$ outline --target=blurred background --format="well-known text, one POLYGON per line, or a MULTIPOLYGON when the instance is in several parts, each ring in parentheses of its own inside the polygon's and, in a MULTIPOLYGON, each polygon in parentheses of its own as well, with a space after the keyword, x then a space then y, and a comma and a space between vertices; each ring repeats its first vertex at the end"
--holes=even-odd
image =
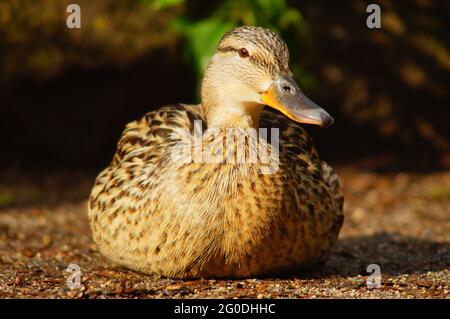
POLYGON ((81 29, 66 28, 66 6, 74 1, 48 0, 10 0, 0 2, 0 133, 2 149, 0 158, 3 176, 16 180, 19 173, 74 170, 95 174, 107 165, 112 157, 116 143, 125 124, 160 106, 174 102, 198 103, 201 74, 223 33, 235 26, 244 24, 268 27, 280 33, 289 46, 293 71, 299 84, 310 97, 335 117, 335 125, 327 130, 305 125, 325 159, 333 164, 384 172, 401 171, 423 172, 450 169, 450 130, 449 85, 450 81, 449 22, 450 3, 445 1, 422 0, 406 1, 377 1, 382 10, 382 29, 368 29, 366 7, 371 1, 350 0, 337 3, 329 1, 246 0, 196 1, 179 0, 98 1, 76 0, 81 8, 81 29))
POLYGON ((240 1, 225 0, 219 1, 149 0, 134 1, 80 0, 82 29, 66 28, 66 6, 73 1, 49 0, 41 1, 11 0, 0 2, 0 132, 2 140, 2 166, 37 167, 73 166, 99 169, 106 165, 113 153, 116 142, 125 124, 162 105, 177 102, 197 103, 199 83, 203 69, 224 32, 235 26, 245 24, 269 27, 281 34, 290 48, 294 75, 306 93, 335 117, 337 123, 329 130, 307 127, 326 158, 331 161, 371 166, 382 169, 429 169, 450 167, 450 114, 449 107, 450 59, 448 34, 450 3, 443 1, 422 0, 408 1, 378 1, 382 8, 382 29, 367 29, 366 22, 368 1, 346 1, 338 3, 321 1, 250 0, 240 1))

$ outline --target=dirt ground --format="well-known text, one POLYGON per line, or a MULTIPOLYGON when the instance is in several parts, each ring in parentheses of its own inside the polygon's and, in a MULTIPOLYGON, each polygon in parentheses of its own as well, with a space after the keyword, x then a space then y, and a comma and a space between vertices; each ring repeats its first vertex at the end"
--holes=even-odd
POLYGON ((112 265, 100 255, 91 238, 87 220, 86 201, 95 175, 77 172, 58 172, 51 174, 26 174, 11 171, 0 178, 0 298, 340 298, 450 298, 450 172, 440 172, 425 174, 400 173, 382 174, 340 167, 339 172, 345 192, 345 222, 338 242, 334 247, 328 262, 324 267, 305 273, 295 274, 282 278, 251 279, 245 280, 206 280, 180 281, 143 275, 112 265), (366 270, 369 264, 379 264, 383 281, 379 289, 368 289, 366 282, 369 274, 366 270), (81 270, 81 288, 69 290, 66 280, 70 274, 66 269, 72 263, 79 265, 81 270))

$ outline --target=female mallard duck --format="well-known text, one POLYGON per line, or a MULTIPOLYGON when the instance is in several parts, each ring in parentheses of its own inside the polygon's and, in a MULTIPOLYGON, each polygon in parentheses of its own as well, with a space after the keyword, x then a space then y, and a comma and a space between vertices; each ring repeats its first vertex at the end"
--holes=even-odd
POLYGON ((94 239, 102 253, 116 263, 140 272, 176 278, 209 277, 245 277, 265 275, 295 270, 324 260, 331 246, 336 240, 343 221, 343 198, 336 174, 318 155, 309 136, 296 122, 329 126, 333 121, 327 112, 308 99, 295 83, 288 65, 289 56, 286 44, 272 31, 257 27, 239 27, 225 34, 206 69, 201 90, 202 105, 171 105, 149 113, 139 120, 127 125, 120 140, 112 164, 98 175, 89 202, 89 217, 94 239), (249 161, 228 160, 241 152, 246 159, 251 152, 267 149, 265 160, 249 161), (255 140, 248 132, 258 127, 279 129, 269 137, 255 140), (211 161, 206 153, 222 154, 227 161, 211 161), (273 159, 278 160, 275 169, 264 170, 273 159), (265 104, 286 115, 262 110, 265 104), (199 137, 201 142, 190 143, 191 139, 199 137), (205 134, 213 128, 215 134, 205 134), (273 143, 278 138, 279 144, 273 143))

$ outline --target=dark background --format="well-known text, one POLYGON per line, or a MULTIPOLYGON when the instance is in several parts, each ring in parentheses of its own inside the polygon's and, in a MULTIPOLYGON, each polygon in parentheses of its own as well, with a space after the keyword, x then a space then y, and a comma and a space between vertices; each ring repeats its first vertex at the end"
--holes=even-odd
MULTIPOLYGON (((113 154, 116 143, 125 124, 160 106, 175 102, 198 103, 198 85, 201 74, 201 48, 215 46, 222 29, 251 21, 251 16, 236 16, 236 12, 258 11, 259 1, 243 1, 230 7, 229 1, 171 1, 94 1, 78 1, 82 9, 82 29, 68 29, 65 24, 67 1, 16 1, 0 2, 0 135, 2 148, 0 159, 3 170, 76 168, 95 171, 106 166, 113 154)), ((323 157, 333 163, 386 171, 426 171, 450 168, 450 117, 449 102, 450 59, 448 38, 450 1, 415 0, 411 1, 379 1, 382 11, 382 29, 367 29, 366 1, 268 1, 280 10, 259 10, 257 24, 275 28, 286 40, 291 51, 297 79, 308 95, 335 117, 335 125, 327 130, 304 125, 312 135, 323 157), (288 9, 298 12, 297 20, 287 26, 279 17, 288 9)))

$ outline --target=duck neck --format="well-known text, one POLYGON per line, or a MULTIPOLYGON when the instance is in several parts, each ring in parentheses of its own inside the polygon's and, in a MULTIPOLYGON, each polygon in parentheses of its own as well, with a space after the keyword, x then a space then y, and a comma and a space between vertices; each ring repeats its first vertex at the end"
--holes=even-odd
POLYGON ((255 102, 260 96, 240 80, 236 78, 235 71, 231 71, 223 67, 217 56, 214 56, 206 68, 201 87, 201 96, 203 113, 207 122, 208 128, 253 128, 258 129, 259 125, 259 120, 263 105, 255 102))
POLYGON ((262 109, 261 105, 254 103, 250 103, 234 101, 222 101, 219 103, 215 103, 212 105, 206 104, 208 105, 202 104, 208 128, 250 128, 259 129, 259 124, 260 114, 262 109))

